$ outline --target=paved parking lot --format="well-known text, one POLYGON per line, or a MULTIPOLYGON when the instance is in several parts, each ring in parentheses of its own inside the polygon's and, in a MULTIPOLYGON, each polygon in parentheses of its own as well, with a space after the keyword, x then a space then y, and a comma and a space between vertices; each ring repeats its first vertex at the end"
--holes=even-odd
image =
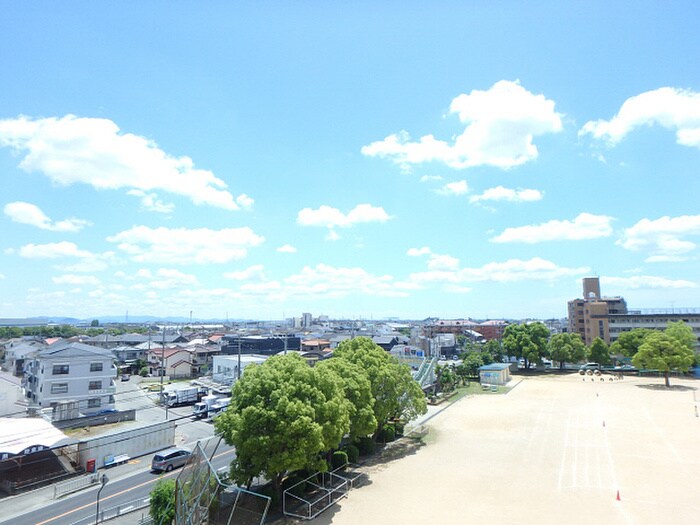
POLYGON ((626 377, 623 381, 591 381, 574 373, 564 376, 528 376, 506 395, 476 396, 460 400, 430 421, 428 445, 405 457, 370 470, 370 485, 352 491, 348 498, 313 522, 353 525, 359 523, 444 524, 484 523, 495 524, 694 524, 700 520, 698 489, 700 485, 700 418, 696 417, 699 381, 672 379, 672 389, 663 388, 663 378, 626 377))

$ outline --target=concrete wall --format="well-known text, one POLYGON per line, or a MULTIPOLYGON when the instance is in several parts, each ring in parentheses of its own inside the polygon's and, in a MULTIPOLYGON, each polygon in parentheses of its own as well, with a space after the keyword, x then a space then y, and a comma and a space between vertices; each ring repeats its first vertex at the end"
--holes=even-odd
POLYGON ((71 419, 59 420, 53 421, 52 423, 56 428, 65 429, 96 426, 106 424, 123 422, 124 421, 134 421, 136 418, 136 411, 132 409, 124 411, 114 412, 91 416, 80 417, 71 419))
POLYGON ((174 445, 175 439, 175 421, 166 421, 157 424, 136 428, 113 434, 101 436, 78 442, 79 465, 86 468, 88 459, 96 459, 96 468, 103 468, 106 457, 126 454, 132 458, 151 454, 174 445))

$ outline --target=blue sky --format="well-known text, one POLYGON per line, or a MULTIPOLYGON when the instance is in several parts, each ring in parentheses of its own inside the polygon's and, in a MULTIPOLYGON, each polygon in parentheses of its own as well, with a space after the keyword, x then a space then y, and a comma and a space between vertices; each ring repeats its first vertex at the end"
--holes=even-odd
POLYGON ((0 20, 0 209, 0 317, 138 315, 280 319, 309 312, 337 317, 467 317, 480 318, 565 317, 567 300, 581 295, 581 277, 599 274, 604 295, 623 295, 634 308, 700 307, 699 239, 700 95, 698 2, 297 2, 175 2, 5 2, 0 20))

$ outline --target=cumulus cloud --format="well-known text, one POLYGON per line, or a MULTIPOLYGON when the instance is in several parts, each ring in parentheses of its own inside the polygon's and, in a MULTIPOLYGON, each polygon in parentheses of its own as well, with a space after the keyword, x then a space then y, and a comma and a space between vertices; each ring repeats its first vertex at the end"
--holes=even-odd
POLYGON ((650 250, 654 256, 677 257, 692 251, 697 247, 694 242, 683 239, 683 237, 700 235, 700 215, 684 215, 676 217, 663 216, 655 220, 644 218, 631 227, 624 230, 622 237, 617 244, 630 251, 650 250))
POLYGON ((611 120, 599 120, 586 122, 579 132, 579 135, 591 135, 594 139, 604 140, 611 145, 616 145, 635 129, 642 126, 659 125, 671 131, 675 131, 677 143, 681 145, 700 148, 700 93, 689 90, 680 89, 669 87, 664 87, 628 98, 623 104, 617 114, 611 120))
POLYGON ((159 213, 168 214, 172 213, 176 206, 172 203, 166 203, 160 200, 157 194, 152 192, 148 193, 141 190, 129 190, 126 194, 140 198, 141 206, 145 210, 159 213))
POLYGON ((516 189, 506 188, 502 186, 498 186, 496 187, 487 189, 481 195, 474 195, 470 197, 470 202, 474 203, 486 201, 528 202, 538 201, 543 198, 543 194, 541 191, 534 189, 516 189))
POLYGON ((90 185, 99 190, 139 190, 143 193, 136 196, 142 199, 152 191, 166 192, 187 198, 197 205, 207 205, 234 211, 250 200, 247 196, 239 196, 240 202, 226 189, 227 185, 210 171, 196 168, 189 156, 174 157, 160 149, 154 141, 129 133, 122 133, 112 120, 100 118, 80 118, 73 115, 68 115, 61 118, 54 117, 37 119, 21 116, 17 118, 0 120, 0 146, 10 147, 17 152, 26 153, 19 165, 24 171, 44 173, 54 183, 66 186, 79 183, 90 185))
POLYGON ((424 255, 428 255, 432 252, 431 251, 429 247, 423 247, 419 248, 411 248, 407 251, 407 255, 413 257, 421 256, 424 255))
POLYGON ((335 267, 324 264, 319 264, 313 267, 307 265, 298 274, 290 276, 284 279, 282 285, 285 294, 289 296, 320 296, 326 298, 337 298, 355 294, 402 297, 408 295, 407 290, 416 289, 415 285, 408 283, 396 282, 391 275, 374 275, 361 268, 335 267))
POLYGON ((345 214, 338 209, 325 205, 320 206, 318 209, 304 208, 298 212, 297 223, 303 226, 318 226, 331 228, 338 227, 350 227, 360 223, 380 222, 384 222, 392 218, 382 207, 376 207, 369 204, 359 204, 349 212, 345 214))
POLYGON ((28 244, 23 246, 18 250, 18 254, 22 257, 30 259, 52 259, 68 257, 81 258, 90 258, 96 256, 88 251, 79 249, 75 243, 64 241, 57 243, 35 244, 28 244))
POLYGON ((3 209, 4 213, 14 222, 30 225, 44 230, 60 232, 78 232, 86 226, 90 224, 88 221, 73 218, 57 221, 51 219, 36 205, 30 203, 19 201, 6 204, 3 209))
POLYGON ((485 282, 489 281, 503 283, 531 280, 555 280, 562 277, 577 276, 590 272, 590 268, 586 267, 569 268, 561 267, 550 261, 536 257, 528 260, 512 259, 502 262, 491 262, 480 267, 462 268, 432 269, 428 271, 411 274, 409 281, 416 283, 444 283, 452 285, 458 285, 462 283, 485 282))
POLYGON ((264 237, 257 235, 248 227, 214 230, 206 228, 191 229, 181 228, 152 228, 145 226, 136 226, 107 238, 109 242, 116 243, 119 249, 129 255, 132 260, 138 262, 150 262, 180 264, 198 264, 223 263, 246 257, 249 249, 258 246, 264 242, 264 237))
POLYGON ((260 281, 265 280, 264 268, 263 265, 254 265, 242 270, 223 273, 225 278, 234 280, 243 281, 256 280, 260 281))
POLYGON ((366 156, 386 158, 404 167, 427 162, 440 162, 457 169, 486 165, 508 169, 538 158, 538 151, 533 141, 534 137, 550 133, 556 133, 562 130, 562 115, 554 111, 555 103, 541 95, 536 95, 523 88, 518 81, 501 80, 487 90, 472 90, 470 94, 462 94, 453 99, 450 106, 450 113, 456 114, 466 129, 450 143, 437 139, 432 135, 423 136, 417 141, 413 141, 405 130, 382 139, 365 146, 360 151, 366 156))
POLYGON ((52 278, 52 281, 56 284, 83 285, 99 285, 100 281, 97 277, 90 275, 86 275, 64 274, 66 275, 57 276, 52 278))
POLYGON ((445 184, 436 191, 441 195, 456 196, 463 195, 469 192, 468 187, 466 180, 457 181, 445 184))
POLYGON ((296 253, 297 249, 293 246, 289 244, 284 244, 286 245, 281 246, 276 249, 277 252, 284 253, 296 253))
POLYGON ((630 277, 601 277, 602 284, 617 288, 632 289, 680 289, 695 288, 698 286, 696 282, 678 279, 670 279, 656 276, 638 275, 630 277))
POLYGON ((554 241, 586 240, 610 236, 613 231, 611 224, 613 217, 581 213, 573 221, 565 220, 552 220, 542 224, 508 228, 490 240, 497 243, 518 242, 532 244, 541 242, 554 241))

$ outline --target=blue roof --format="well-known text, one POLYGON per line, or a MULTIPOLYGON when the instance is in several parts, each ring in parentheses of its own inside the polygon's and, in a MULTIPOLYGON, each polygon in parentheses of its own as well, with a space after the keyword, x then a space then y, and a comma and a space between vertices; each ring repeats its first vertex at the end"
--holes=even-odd
POLYGON ((502 370, 507 369, 510 367, 510 363, 493 363, 491 364, 482 366, 478 369, 481 371, 498 371, 502 370))

